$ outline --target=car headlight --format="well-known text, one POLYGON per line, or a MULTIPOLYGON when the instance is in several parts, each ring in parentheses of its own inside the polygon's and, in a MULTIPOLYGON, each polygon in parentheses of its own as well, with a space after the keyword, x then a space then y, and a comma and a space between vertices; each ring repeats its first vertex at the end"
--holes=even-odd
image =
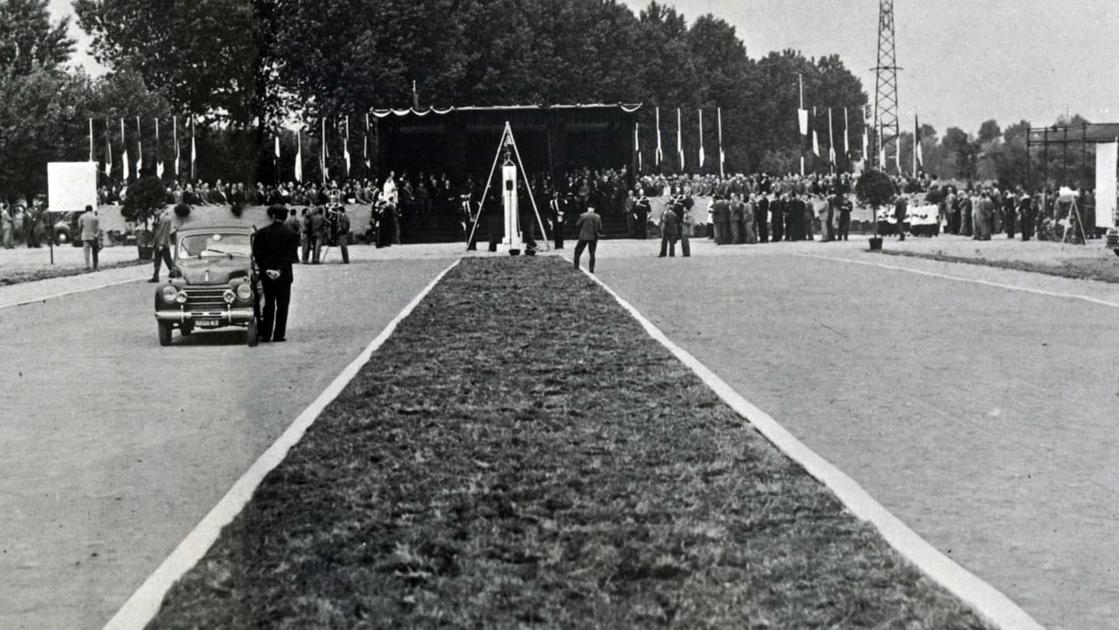
POLYGON ((223 292, 222 297, 226 304, 232 304, 236 298, 236 295, 233 290, 227 289, 223 292))
POLYGON ((188 298, 185 291, 182 291, 177 294, 176 298, 176 302, 180 304, 185 304, 188 298))
POLYGON ((161 293, 161 297, 164 302, 169 304, 175 302, 179 294, 178 290, 173 286, 169 285, 162 288, 161 293))
POLYGON ((247 281, 238 285, 236 289, 236 294, 237 298, 243 301, 250 301, 252 297, 252 290, 250 285, 247 281))

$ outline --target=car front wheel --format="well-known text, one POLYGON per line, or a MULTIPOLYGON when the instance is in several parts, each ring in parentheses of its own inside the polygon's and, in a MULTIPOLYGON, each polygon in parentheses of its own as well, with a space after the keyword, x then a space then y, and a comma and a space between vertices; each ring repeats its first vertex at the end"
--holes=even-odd
POLYGON ((249 321, 246 327, 247 341, 247 345, 250 347, 254 347, 258 345, 258 329, 256 317, 252 317, 249 321))
POLYGON ((158 322, 158 329, 159 341, 161 346, 167 346, 171 345, 172 337, 172 325, 168 322, 158 322))

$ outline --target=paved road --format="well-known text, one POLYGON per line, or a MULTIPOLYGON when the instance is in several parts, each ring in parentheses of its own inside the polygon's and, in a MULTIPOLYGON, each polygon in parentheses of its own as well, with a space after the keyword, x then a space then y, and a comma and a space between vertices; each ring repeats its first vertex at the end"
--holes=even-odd
POLYGON ((99 628, 281 432, 449 260, 425 255, 423 259, 298 268, 288 343, 246 348, 240 332, 199 334, 163 349, 158 344, 152 310, 152 285, 140 282, 0 310, 0 515, 0 628, 99 628))
POLYGON ((858 480, 876 498, 939 549, 1010 596, 1045 626, 1070 629, 1119 627, 1119 371, 1119 308, 850 263, 800 257, 796 253, 824 254, 1063 292, 1087 294, 1119 304, 1119 287, 1022 273, 857 253, 858 245, 791 244, 715 249, 701 241, 690 259, 654 259, 655 244, 601 246, 598 275, 681 345, 821 455, 858 480))

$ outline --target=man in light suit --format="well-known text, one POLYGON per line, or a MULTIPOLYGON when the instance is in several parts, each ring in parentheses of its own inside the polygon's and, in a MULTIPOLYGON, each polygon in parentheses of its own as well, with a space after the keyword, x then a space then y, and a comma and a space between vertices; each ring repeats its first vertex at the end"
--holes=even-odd
POLYGON ((589 249, 589 272, 594 273, 596 257, 597 242, 602 230, 602 223, 601 218, 596 212, 594 206, 588 206, 587 211, 582 214, 578 220, 579 238, 575 248, 574 266, 577 270, 580 266, 580 259, 584 249, 589 249))
POLYGON ((79 237, 83 244, 83 250, 85 263, 85 267, 89 270, 91 253, 92 251, 92 268, 95 272, 98 268, 98 255, 100 247, 99 239, 100 235, 99 220, 92 206, 87 205, 83 213, 79 218, 79 237))

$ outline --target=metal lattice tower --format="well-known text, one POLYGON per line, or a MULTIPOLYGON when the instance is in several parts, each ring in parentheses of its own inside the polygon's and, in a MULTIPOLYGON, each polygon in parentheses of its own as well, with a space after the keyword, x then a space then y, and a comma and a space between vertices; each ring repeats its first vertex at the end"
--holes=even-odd
POLYGON ((897 72, 902 69, 896 65, 894 14, 894 0, 880 0, 877 65, 874 69, 876 73, 875 106, 874 112, 875 134, 882 131, 878 141, 879 150, 885 149, 887 166, 895 160, 900 132, 900 124, 898 116, 898 90, 897 72))

